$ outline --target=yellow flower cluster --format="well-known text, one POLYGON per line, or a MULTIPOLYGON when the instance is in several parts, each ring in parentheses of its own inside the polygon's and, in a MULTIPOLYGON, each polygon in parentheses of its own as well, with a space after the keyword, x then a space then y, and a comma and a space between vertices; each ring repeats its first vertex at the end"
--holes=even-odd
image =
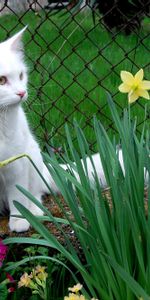
POLYGON ((45 271, 46 267, 45 267, 38 265, 35 269, 34 268, 30 274, 29 274, 25 272, 21 277, 19 283, 18 281, 18 286, 19 288, 25 286, 23 287, 27 287, 31 289, 37 289, 38 287, 38 285, 43 285, 43 288, 46 281, 46 279, 48 275, 45 271))
MULTIPOLYGON (((67 289, 73 293, 69 293, 69 296, 65 296, 64 299, 65 300, 86 300, 85 296, 79 293, 83 286, 79 283, 78 283, 72 287, 70 287, 67 289)), ((94 298, 93 298, 90 300, 99 300, 94 298)))
POLYGON ((122 84, 119 87, 119 91, 123 93, 128 93, 128 102, 131 103, 135 102, 139 97, 142 97, 149 100, 150 98, 148 91, 149 89, 150 91, 150 81, 146 80, 143 80, 144 76, 144 74, 143 69, 141 69, 134 75, 133 75, 129 72, 125 71, 121 71, 121 73, 120 75, 122 80, 122 84))
POLYGON ((69 293, 69 296, 65 296, 64 299, 65 300, 86 300, 84 295, 80 294, 82 295, 75 294, 73 293, 69 293))

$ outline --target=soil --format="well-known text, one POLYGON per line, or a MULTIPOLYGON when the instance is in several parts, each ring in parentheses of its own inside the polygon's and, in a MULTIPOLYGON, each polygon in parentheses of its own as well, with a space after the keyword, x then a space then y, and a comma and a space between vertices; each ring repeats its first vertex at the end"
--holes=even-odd
MULTIPOLYGON (((15 232, 11 232, 8 225, 8 223, 9 219, 7 215, 6 217, 0 217, 0 238, 5 239, 3 238, 10 237, 31 237, 34 233, 38 233, 32 228, 31 228, 26 232, 17 233, 15 232)), ((43 199, 43 204, 51 213, 54 217, 61 218, 63 217, 63 213, 62 211, 56 203, 55 198, 50 195, 45 195, 43 199)), ((65 246, 66 243, 64 238, 60 230, 51 222, 46 222, 45 220, 44 224, 53 235, 57 238, 59 242, 65 246)), ((70 226, 68 225, 62 224, 61 227, 70 239, 72 243, 76 249, 80 250, 80 246, 79 243, 76 238, 74 232, 70 226)), ((65 211, 71 214, 69 208, 66 204, 62 196, 59 196, 62 205, 65 209, 65 211)))

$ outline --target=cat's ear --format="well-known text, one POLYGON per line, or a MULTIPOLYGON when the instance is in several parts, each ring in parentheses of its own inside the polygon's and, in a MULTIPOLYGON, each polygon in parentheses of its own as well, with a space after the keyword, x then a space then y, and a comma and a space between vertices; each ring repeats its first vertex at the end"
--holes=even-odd
POLYGON ((9 46, 11 50, 18 51, 23 50, 22 37, 23 34, 27 27, 26 25, 25 27, 13 36, 6 41, 6 42, 9 46))

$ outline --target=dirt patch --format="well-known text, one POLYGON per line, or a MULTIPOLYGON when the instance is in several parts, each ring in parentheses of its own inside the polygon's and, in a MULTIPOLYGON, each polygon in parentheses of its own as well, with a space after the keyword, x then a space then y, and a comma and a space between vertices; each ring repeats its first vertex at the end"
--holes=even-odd
MULTIPOLYGON (((12 233, 9 229, 8 223, 9 219, 8 217, 0 217, 0 236, 1 238, 12 237, 31 237, 36 231, 32 228, 31 228, 26 232, 19 233, 13 232, 12 233)), ((43 204, 51 213, 54 217, 61 218, 63 217, 63 213, 59 206, 56 203, 55 198, 50 195, 46 195, 43 200, 43 204)), ((66 242, 61 230, 58 229, 56 225, 55 225, 51 222, 45 222, 47 221, 43 222, 47 229, 56 237, 59 242, 65 246, 66 242)), ((80 251, 80 247, 81 248, 77 239, 75 236, 74 232, 70 226, 62 223, 61 228, 69 238, 71 242, 78 251, 80 251)), ((71 216, 71 213, 63 198, 60 195, 59 199, 62 205, 66 212, 68 212, 71 216)))

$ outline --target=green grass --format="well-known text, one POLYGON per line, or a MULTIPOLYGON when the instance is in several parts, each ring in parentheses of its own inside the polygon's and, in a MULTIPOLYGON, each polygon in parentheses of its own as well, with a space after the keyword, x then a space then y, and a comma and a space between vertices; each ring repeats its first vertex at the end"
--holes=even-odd
MULTIPOLYGON (((139 68, 143 67, 145 71, 145 76, 148 80, 149 72, 148 64, 149 58, 150 39, 148 39, 148 20, 145 27, 139 33, 142 42, 140 44, 135 34, 128 36, 119 34, 112 41, 112 36, 103 27, 98 24, 94 27, 90 12, 78 14, 75 20, 68 19, 68 26, 64 22, 68 15, 61 17, 57 15, 47 18, 44 12, 36 15, 32 12, 28 12, 24 15, 20 16, 5 16, 0 19, 0 39, 3 40, 7 37, 5 29, 13 33, 20 29, 22 24, 29 24, 28 31, 24 34, 25 47, 25 51, 29 68, 29 99, 25 108, 32 127, 35 131, 38 138, 44 143, 45 140, 56 146, 60 145, 65 141, 64 134, 64 123, 66 120, 70 123, 75 117, 82 128, 87 125, 85 131, 88 141, 93 142, 93 132, 91 119, 92 115, 97 113, 98 117, 107 128, 111 122, 110 113, 106 104, 106 89, 113 95, 118 92, 118 86, 120 83, 120 79, 119 75, 121 70, 126 70, 136 72, 139 68), (86 124, 86 118, 90 120, 86 124), (138 45, 136 51, 133 49, 138 45)), ((137 115, 137 121, 139 125, 144 120, 144 111, 143 107, 145 102, 142 98, 139 102, 132 106, 133 115, 137 115)), ((114 97, 118 104, 118 108, 121 114, 123 107, 127 106, 127 96, 118 93, 114 97)))

